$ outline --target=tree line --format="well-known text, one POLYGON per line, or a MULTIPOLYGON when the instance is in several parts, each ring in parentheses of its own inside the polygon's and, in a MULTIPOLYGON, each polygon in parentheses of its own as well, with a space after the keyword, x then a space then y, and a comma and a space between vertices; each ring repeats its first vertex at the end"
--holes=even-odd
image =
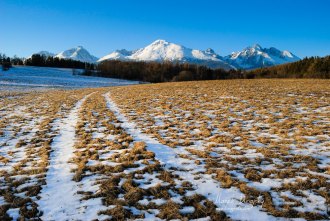
POLYGON ((250 71, 248 74, 250 78, 315 78, 330 79, 330 55, 325 57, 313 57, 305 58, 299 61, 291 63, 270 67, 257 69, 250 71))
POLYGON ((23 65, 30 66, 47 67, 68 68, 77 69, 94 70, 96 65, 88 63, 74 60, 70 59, 63 59, 55 57, 42 55, 38 54, 34 54, 30 57, 26 59, 20 58, 16 56, 12 57, 13 58, 8 57, 4 54, 0 54, 0 66, 1 64, 4 70, 6 67, 6 70, 14 65, 23 65))
POLYGON ((97 66, 97 75, 104 77, 120 78, 124 79, 145 81, 155 83, 159 82, 180 81, 205 80, 230 79, 242 79, 265 78, 317 78, 330 79, 330 56, 325 57, 311 57, 292 63, 270 67, 251 70, 233 70, 213 69, 197 65, 185 63, 174 63, 166 62, 162 63, 154 62, 116 61, 112 60, 104 61, 97 66))
POLYGON ((83 69, 94 69, 94 64, 87 63, 70 59, 63 59, 56 57, 42 55, 38 54, 34 54, 29 58, 24 61, 24 65, 31 66, 50 67, 64 68, 83 69))
POLYGON ((92 64, 69 59, 62 59, 54 57, 37 54, 32 55, 30 58, 26 59, 19 58, 15 56, 12 58, 0 53, 0 60, 3 70, 7 70, 13 65, 23 65, 32 66, 51 67, 81 69, 85 69, 84 75, 89 75, 142 81, 156 83, 160 82, 181 81, 204 80, 231 79, 273 78, 317 78, 330 79, 330 56, 322 57, 309 57, 296 62, 270 67, 261 68, 253 70, 235 70, 213 69, 207 67, 194 64, 182 63, 162 62, 124 61, 112 60, 104 61, 98 64, 92 64))
POLYGON ((129 61, 107 60, 109 61, 104 61, 97 65, 97 75, 103 77, 119 78, 123 79, 144 81, 153 83, 175 81, 207 80, 220 79, 244 78, 244 72, 240 70, 231 70, 227 71, 223 69, 212 69, 205 66, 201 66, 193 64, 186 63, 156 62, 143 62, 129 61))

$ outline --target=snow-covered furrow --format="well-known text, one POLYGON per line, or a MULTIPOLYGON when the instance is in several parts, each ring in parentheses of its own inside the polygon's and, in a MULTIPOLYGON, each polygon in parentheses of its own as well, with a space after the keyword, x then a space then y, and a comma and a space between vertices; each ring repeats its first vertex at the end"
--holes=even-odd
POLYGON ((141 132, 141 131, 134 122, 130 122, 122 113, 110 96, 110 92, 104 95, 107 101, 107 106, 115 115, 118 120, 122 122, 121 126, 126 132, 132 136, 135 141, 143 141, 147 144, 147 149, 155 153, 155 158, 160 161, 166 169, 170 170, 175 168, 176 172, 175 173, 191 183, 196 188, 194 192, 204 196, 215 204, 219 209, 223 211, 231 218, 235 220, 256 220, 256 217, 261 220, 281 220, 279 218, 269 215, 265 212, 261 211, 261 207, 252 205, 241 201, 243 195, 238 188, 234 187, 227 189, 221 188, 220 183, 212 178, 212 175, 208 174, 204 174, 205 170, 204 165, 198 165, 192 160, 183 158, 172 148, 166 145, 161 144, 157 139, 153 138, 149 135, 141 132))
POLYGON ((72 170, 76 166, 68 161, 74 156, 75 129, 78 119, 78 113, 83 103, 89 95, 78 101, 67 117, 54 121, 53 130, 59 130, 58 134, 54 139, 51 145, 50 163, 46 177, 46 185, 42 187, 40 195, 41 199, 37 202, 39 206, 39 210, 43 212, 43 216, 41 218, 45 220, 66 220, 69 216, 71 220, 79 220, 89 218, 89 214, 84 214, 85 209, 80 202, 80 198, 77 192, 79 189, 79 184, 72 180, 73 176, 72 170))

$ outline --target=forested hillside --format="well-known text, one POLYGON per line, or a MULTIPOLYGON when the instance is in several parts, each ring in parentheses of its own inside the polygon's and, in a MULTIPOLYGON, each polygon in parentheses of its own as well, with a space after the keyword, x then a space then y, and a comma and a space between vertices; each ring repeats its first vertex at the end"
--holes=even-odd
POLYGON ((34 54, 29 58, 24 61, 24 64, 28 66, 33 66, 50 67, 69 68, 89 69, 92 69, 95 65, 84 62, 79 61, 70 59, 62 59, 57 57, 47 56, 43 56, 38 54, 34 54))
POLYGON ((315 78, 330 79, 330 56, 322 57, 310 57, 296 62, 275 66, 251 70, 234 70, 214 69, 195 64, 167 62, 123 61, 113 60, 103 61, 97 64, 93 64, 69 59, 64 59, 48 56, 44 56, 35 54, 24 60, 16 57, 10 58, 4 55, 0 55, 0 63, 3 67, 8 68, 12 65, 22 65, 47 67, 74 68, 86 69, 85 74, 106 77, 143 81, 156 83, 159 82, 182 81, 203 80, 232 79, 274 78, 315 78))
POLYGON ((330 56, 325 57, 311 57, 292 63, 270 67, 257 69, 250 71, 248 75, 251 78, 321 78, 325 78, 330 79, 330 56))
POLYGON ((223 79, 236 78, 242 78, 242 72, 233 70, 228 71, 221 69, 213 69, 202 66, 187 63, 183 64, 167 62, 162 63, 156 62, 146 62, 124 61, 117 61, 113 60, 111 61, 104 61, 100 63, 97 67, 98 75, 104 77, 110 77, 126 79, 133 80, 138 80, 150 82, 159 82, 180 81, 203 80, 223 79))
POLYGON ((152 82, 182 81, 199 80, 233 79, 241 78, 245 79, 262 78, 330 78, 330 56, 321 58, 319 57, 311 57, 292 63, 265 68, 262 68, 249 71, 245 70, 231 70, 227 71, 222 69, 213 69, 192 64, 184 64, 165 62, 166 63, 148 62, 116 61, 104 61, 97 65, 98 75, 104 77, 110 77, 134 80, 138 80, 152 82))

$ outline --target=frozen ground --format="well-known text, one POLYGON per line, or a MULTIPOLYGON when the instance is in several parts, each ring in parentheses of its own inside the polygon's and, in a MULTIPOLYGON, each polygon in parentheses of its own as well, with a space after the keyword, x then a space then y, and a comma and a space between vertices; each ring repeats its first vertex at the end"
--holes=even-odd
POLYGON ((146 220, 300 220, 329 220, 330 159, 330 109, 328 81, 306 80, 257 80, 253 81, 214 81, 144 85, 134 85, 127 87, 87 88, 80 90, 54 90, 42 92, 14 93, 0 93, 0 185, 0 220, 146 220))
MULTIPOLYGON (((41 67, 40 67, 16 66, 7 71, 0 70, 0 90, 6 90, 15 91, 42 90, 51 88, 62 89, 94 88, 97 87, 116 86, 123 85, 138 84, 138 82, 117 79, 83 76, 77 75, 73 75, 73 70, 71 69, 41 67)), ((76 69, 76 73, 82 72, 82 70, 76 69)))
POLYGON ((78 119, 78 111, 86 98, 85 96, 82 100, 78 101, 67 117, 61 120, 55 121, 53 126, 55 130, 59 130, 59 134, 54 138, 51 146, 52 152, 50 155, 50 160, 46 178, 47 181, 45 186, 43 186, 40 195, 41 198, 38 202, 39 208, 43 211, 43 215, 41 218, 45 220, 49 219, 54 220, 64 220, 68 217, 78 220, 84 217, 84 215, 79 217, 79 211, 81 207, 77 193, 79 189, 78 184, 72 180, 73 176, 72 169, 74 169, 74 165, 69 163, 69 160, 74 156, 75 129, 78 119))

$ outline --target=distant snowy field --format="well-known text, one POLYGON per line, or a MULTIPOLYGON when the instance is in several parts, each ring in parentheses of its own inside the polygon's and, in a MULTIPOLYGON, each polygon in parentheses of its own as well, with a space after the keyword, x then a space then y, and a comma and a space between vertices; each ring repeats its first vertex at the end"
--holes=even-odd
MULTIPOLYGON (((123 85, 138 84, 138 81, 130 81, 110 78, 92 77, 87 76, 73 75, 72 69, 55 68, 41 67, 35 67, 17 66, 12 68, 8 71, 0 71, 0 90, 40 90, 56 88, 57 89, 68 89, 89 88, 113 86, 123 85)), ((77 72, 81 72, 83 70, 76 69, 77 72)))

